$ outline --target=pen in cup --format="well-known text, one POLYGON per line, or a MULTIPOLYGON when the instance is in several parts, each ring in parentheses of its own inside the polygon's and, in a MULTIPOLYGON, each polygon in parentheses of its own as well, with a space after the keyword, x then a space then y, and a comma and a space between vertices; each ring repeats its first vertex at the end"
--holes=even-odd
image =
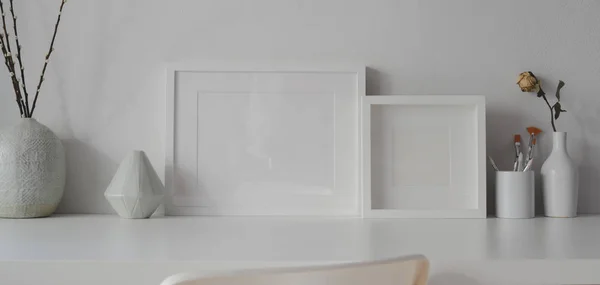
POLYGON ((523 172, 531 170, 531 168, 533 164, 533 159, 529 160, 523 170, 523 172))
POLYGON ((488 158, 490 162, 490 163, 495 170, 498 171, 499 171, 499 169, 495 162, 491 156, 488 156, 488 158))

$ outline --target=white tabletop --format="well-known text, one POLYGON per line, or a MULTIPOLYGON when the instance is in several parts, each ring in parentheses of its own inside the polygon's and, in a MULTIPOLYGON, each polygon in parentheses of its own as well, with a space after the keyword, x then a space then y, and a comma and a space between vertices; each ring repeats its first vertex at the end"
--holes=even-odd
POLYGON ((416 253, 424 254, 432 260, 524 260, 547 259, 555 260, 600 259, 600 216, 590 216, 567 219, 540 218, 525 220, 481 219, 429 220, 373 220, 353 218, 225 218, 203 217, 159 217, 146 220, 123 220, 116 216, 77 215, 25 220, 0 220, 0 261, 163 261, 234 262, 277 262, 288 263, 361 261, 416 253))

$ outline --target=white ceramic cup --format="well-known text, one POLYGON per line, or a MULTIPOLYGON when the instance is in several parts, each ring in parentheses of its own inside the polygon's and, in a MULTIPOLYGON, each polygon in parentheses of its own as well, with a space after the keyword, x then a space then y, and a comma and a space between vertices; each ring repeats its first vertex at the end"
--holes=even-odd
POLYGON ((533 171, 520 172, 510 171, 496 171, 496 214, 498 218, 512 218, 516 219, 521 218, 533 218, 535 214, 535 177, 533 171))

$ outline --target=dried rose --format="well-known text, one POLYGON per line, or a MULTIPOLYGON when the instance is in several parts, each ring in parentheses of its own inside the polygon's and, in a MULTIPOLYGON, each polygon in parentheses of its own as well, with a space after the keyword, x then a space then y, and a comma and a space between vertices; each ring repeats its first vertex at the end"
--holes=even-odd
POLYGON ((540 82, 539 81, 534 75, 532 72, 529 71, 520 73, 518 78, 517 83, 521 89, 522 92, 533 92, 538 90, 540 82))
POLYGON ((520 73, 517 82, 517 84, 520 88, 522 92, 537 92, 537 97, 543 99, 548 107, 550 111, 551 115, 551 123, 552 127, 555 132, 557 131, 555 121, 559 119, 561 113, 566 112, 562 107, 560 102, 561 96, 560 91, 565 85, 564 81, 559 81, 556 92, 556 96, 557 102, 552 106, 548 100, 544 91, 542 90, 541 81, 535 77, 535 75, 530 71, 520 73))

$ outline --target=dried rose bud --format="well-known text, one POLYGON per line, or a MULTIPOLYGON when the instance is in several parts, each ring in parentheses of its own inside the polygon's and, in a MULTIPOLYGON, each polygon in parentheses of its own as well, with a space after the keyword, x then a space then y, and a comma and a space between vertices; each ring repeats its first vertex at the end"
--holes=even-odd
POLYGON ((533 92, 538 90, 540 82, 539 81, 534 75, 532 72, 529 71, 520 73, 518 78, 517 83, 521 89, 522 92, 533 92))

